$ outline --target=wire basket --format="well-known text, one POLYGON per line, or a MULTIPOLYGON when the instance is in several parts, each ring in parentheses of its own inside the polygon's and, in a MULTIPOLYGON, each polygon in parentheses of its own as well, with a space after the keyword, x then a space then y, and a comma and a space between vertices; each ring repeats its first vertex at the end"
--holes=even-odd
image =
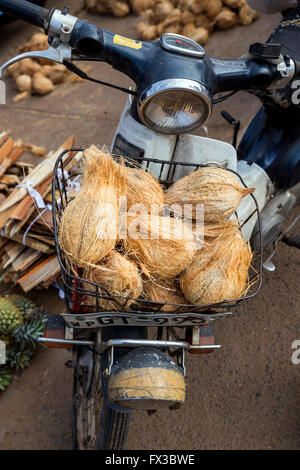
MULTIPOLYGON (((240 229, 252 217, 256 214, 258 230, 251 236, 258 238, 260 247, 255 257, 255 267, 251 266, 249 272, 249 283, 250 287, 246 295, 240 298, 227 300, 208 305, 177 304, 169 303, 160 303, 140 298, 136 299, 112 295, 104 286, 81 278, 83 271, 77 267, 75 271, 70 269, 65 256, 58 243, 57 221, 61 218, 62 214, 70 199, 68 192, 68 184, 81 174, 77 171, 70 175, 67 182, 64 170, 63 158, 66 153, 84 151, 80 148, 67 149, 59 156, 54 169, 54 175, 52 187, 53 219, 55 242, 62 275, 62 287, 64 291, 67 311, 65 318, 70 327, 85 327, 108 326, 112 324, 153 326, 162 325, 180 325, 185 326, 211 322, 230 314, 228 310, 237 306, 242 302, 255 296, 261 288, 262 282, 262 271, 263 265, 261 224, 258 204, 254 196, 250 194, 254 201, 256 210, 240 225, 240 229), (115 307, 108 311, 101 309, 99 305, 101 300, 111 301, 115 307), (89 299, 93 299, 93 304, 89 303, 89 299)), ((187 174, 207 165, 145 158, 145 157, 131 159, 127 157, 123 157, 128 165, 137 163, 144 169, 149 170, 150 165, 156 164, 156 174, 159 168, 159 181, 166 187, 173 183, 177 174, 187 174)), ((238 177, 243 186, 247 187, 240 175, 233 170, 227 169, 238 177)))

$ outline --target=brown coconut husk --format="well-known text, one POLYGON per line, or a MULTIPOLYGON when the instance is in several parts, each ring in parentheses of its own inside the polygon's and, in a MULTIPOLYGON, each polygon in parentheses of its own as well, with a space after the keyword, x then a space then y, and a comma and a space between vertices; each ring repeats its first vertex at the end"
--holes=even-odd
POLYGON ((181 291, 176 288, 174 281, 168 281, 159 279, 157 280, 152 279, 151 281, 150 279, 144 282, 144 295, 145 299, 155 302, 159 303, 164 304, 160 310, 168 312, 176 310, 179 308, 178 305, 183 305, 188 303, 184 297, 181 291), (178 304, 176 305, 167 305, 169 304, 178 304))
POLYGON ((23 74, 21 75, 19 75, 16 79, 16 85, 18 89, 18 91, 23 92, 25 91, 30 92, 32 87, 32 79, 29 75, 23 74))
POLYGON ((59 242, 62 249, 70 261, 80 268, 92 264, 96 264, 111 252, 118 238, 119 197, 125 195, 126 185, 125 165, 116 163, 111 156, 103 153, 93 146, 84 152, 85 165, 81 189, 76 196, 66 207, 59 223, 59 242))
POLYGON ((196 204, 203 205, 205 223, 217 223, 230 217, 237 209, 243 197, 253 192, 255 188, 245 188, 241 186, 234 174, 222 168, 210 166, 212 167, 203 167, 179 180, 172 185, 165 193, 165 202, 170 205, 175 204, 193 204, 193 218, 196 214, 196 204))
MULTIPOLYGON (((103 264, 90 267, 85 269, 82 277, 88 281, 96 283, 105 289, 100 288, 98 292, 105 297, 109 297, 106 292, 107 290, 111 296, 117 296, 115 301, 102 297, 98 297, 98 305, 101 309, 108 310, 122 310, 122 306, 127 308, 134 303, 134 299, 138 298, 142 293, 143 286, 141 274, 136 264, 124 256, 113 250, 105 260, 103 264), (129 299, 125 302, 129 296, 133 299, 129 299)), ((88 296, 85 302, 91 305, 96 305, 96 297, 88 296)), ((87 283, 83 287, 90 291, 94 291, 94 286, 87 283)))
POLYGON ((41 72, 38 72, 33 75, 32 82, 33 90, 39 95, 45 95, 50 93, 54 90, 54 86, 51 80, 44 76, 41 72))
POLYGON ((210 243, 204 248, 196 254, 191 263, 181 277, 180 282, 181 288, 186 298, 193 304, 208 305, 227 300, 239 298, 247 291, 248 283, 248 273, 252 257, 250 246, 242 238, 240 231, 233 227, 232 230, 224 232, 222 236, 210 243))
POLYGON ((257 12, 251 8, 246 4, 240 9, 239 14, 239 18, 242 25, 248 25, 250 24, 258 18, 258 12, 257 12))
POLYGON ((132 258, 140 264, 147 275, 168 279, 175 277, 179 274, 187 267, 196 251, 197 247, 194 235, 190 227, 185 223, 178 219, 164 216, 145 214, 141 214, 137 217, 128 216, 128 230, 127 237, 124 241, 125 249, 132 258), (134 233, 135 228, 138 233, 134 233))
POLYGON ((154 205, 158 208, 164 204, 164 192, 157 179, 153 176, 151 172, 137 167, 126 167, 126 181, 127 185, 126 189, 127 203, 128 211, 134 204, 141 204, 146 207, 146 211, 151 211, 154 205))
POLYGON ((156 25, 151 25, 144 22, 140 22, 137 26, 137 31, 139 35, 140 38, 145 41, 149 41, 154 40, 157 36, 158 35, 156 25))
POLYGON ((202 27, 198 27, 192 31, 190 35, 191 39, 192 39, 202 45, 206 44, 207 41, 209 37, 209 31, 206 29, 202 27))
POLYGON ((216 19, 216 26, 220 29, 225 30, 229 29, 237 24, 238 24, 239 20, 237 14, 233 11, 226 7, 225 6, 217 16, 216 19))
POLYGON ((112 3, 112 11, 114 15, 118 17, 122 17, 127 16, 130 12, 130 6, 124 1, 116 1, 112 3))

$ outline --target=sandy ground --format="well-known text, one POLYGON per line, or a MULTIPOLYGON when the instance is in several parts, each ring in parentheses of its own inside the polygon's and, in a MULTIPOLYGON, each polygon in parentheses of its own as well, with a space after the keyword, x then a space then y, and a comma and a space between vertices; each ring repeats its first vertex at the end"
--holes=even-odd
MULTIPOLYGON (((281 245, 275 258, 277 269, 273 274, 265 273, 263 289, 258 297, 239 308, 231 319, 219 322, 214 328, 216 339, 224 348, 207 357, 187 357, 187 398, 185 406, 179 411, 161 411, 150 417, 144 412, 137 413, 133 420, 127 445, 129 449, 300 449, 299 413, 300 409, 299 377, 300 366, 291 365, 292 341, 300 339, 299 322, 300 298, 299 288, 300 254, 294 249, 281 245)), ((71 356, 67 351, 53 351, 38 352, 31 365, 0 398, 0 449, 71 449, 71 404, 72 372, 63 365, 71 356)), ((0 128, 12 128, 15 134, 37 145, 45 145, 48 150, 57 148, 69 135, 74 134, 78 145, 86 146, 92 143, 109 145, 127 96, 90 83, 58 86, 51 95, 42 98, 33 97, 17 104, 12 104, 13 89, 9 86, 8 106, 0 108, 0 128)), ((250 43, 265 40, 279 20, 278 15, 268 17, 263 16, 253 25, 215 34, 207 45, 208 53, 216 57, 235 58, 246 52, 250 43)), ((260 105, 257 99, 240 92, 225 104, 217 106, 209 123, 209 136, 230 141, 232 131, 218 114, 225 108, 241 121, 244 130, 260 105)), ((36 29, 21 22, 16 22, 0 30, 1 62, 16 54, 17 49, 36 29)), ((131 16, 122 21, 109 17, 83 15, 106 28, 134 38, 136 18, 131 16)), ((54 313, 63 312, 63 305, 54 289, 47 292, 32 292, 31 297, 54 313)), ((94 64, 91 72, 102 79, 125 86, 131 85, 129 80, 106 65, 94 64)), ((81 2, 72 0, 67 3, 73 13, 81 2)), ((47 4, 63 8, 65 1, 58 0, 47 4)))

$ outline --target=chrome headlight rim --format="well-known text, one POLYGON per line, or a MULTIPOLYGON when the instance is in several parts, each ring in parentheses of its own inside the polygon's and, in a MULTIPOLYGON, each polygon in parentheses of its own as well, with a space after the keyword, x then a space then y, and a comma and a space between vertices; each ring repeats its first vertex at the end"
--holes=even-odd
POLYGON ((142 91, 138 99, 138 114, 143 124, 155 131, 164 134, 179 134, 186 133, 204 125, 210 118, 212 111, 212 99, 210 94, 206 87, 200 83, 193 80, 183 79, 166 79, 154 83, 149 87, 142 91), (165 92, 169 92, 172 91, 187 91, 202 99, 206 104, 206 114, 201 122, 198 121, 193 124, 175 132, 174 129, 167 129, 159 130, 152 125, 147 119, 145 112, 146 108, 153 98, 165 92))

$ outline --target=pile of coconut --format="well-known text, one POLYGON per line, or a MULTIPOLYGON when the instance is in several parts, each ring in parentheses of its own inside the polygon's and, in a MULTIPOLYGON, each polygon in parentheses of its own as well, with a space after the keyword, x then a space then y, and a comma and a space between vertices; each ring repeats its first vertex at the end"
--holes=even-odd
POLYGON ((81 288, 89 292, 81 301, 92 309, 111 310, 125 310, 134 305, 143 308, 151 302, 159 302, 162 311, 174 311, 184 304, 195 305, 211 305, 218 302, 239 298, 245 294, 249 286, 249 269, 252 257, 250 246, 243 240, 238 222, 231 217, 236 211, 243 198, 254 190, 242 187, 236 176, 227 170, 216 166, 203 167, 179 180, 166 189, 159 182, 148 170, 125 163, 122 159, 116 159, 93 146, 84 152, 84 161, 81 187, 65 208, 58 222, 58 232, 59 244, 69 270, 84 279, 81 288), (204 226, 199 227, 194 219, 197 213, 197 203, 204 207, 204 226), (182 217, 185 212, 178 210, 186 204, 191 204, 190 219, 182 217))
POLYGON ((173 33, 185 35, 204 45, 215 29, 225 30, 237 25, 249 25, 258 17, 258 13, 252 9, 247 5, 246 0, 85 0, 86 6, 88 10, 102 13, 111 13, 119 17, 125 16, 132 11, 142 16, 142 21, 137 25, 137 29, 139 36, 142 40, 153 40, 158 38, 164 33, 173 33))
MULTIPOLYGON (((28 58, 11 65, 8 69, 8 73, 13 77, 18 93, 12 101, 16 102, 20 101, 28 97, 29 95, 34 94, 42 96, 50 93, 54 90, 55 86, 59 85, 66 81, 71 82, 80 81, 79 77, 71 73, 64 65, 55 63, 49 60, 40 58, 28 58)), ((49 49, 48 38, 43 32, 37 32, 23 46, 19 48, 19 53, 49 49)))

